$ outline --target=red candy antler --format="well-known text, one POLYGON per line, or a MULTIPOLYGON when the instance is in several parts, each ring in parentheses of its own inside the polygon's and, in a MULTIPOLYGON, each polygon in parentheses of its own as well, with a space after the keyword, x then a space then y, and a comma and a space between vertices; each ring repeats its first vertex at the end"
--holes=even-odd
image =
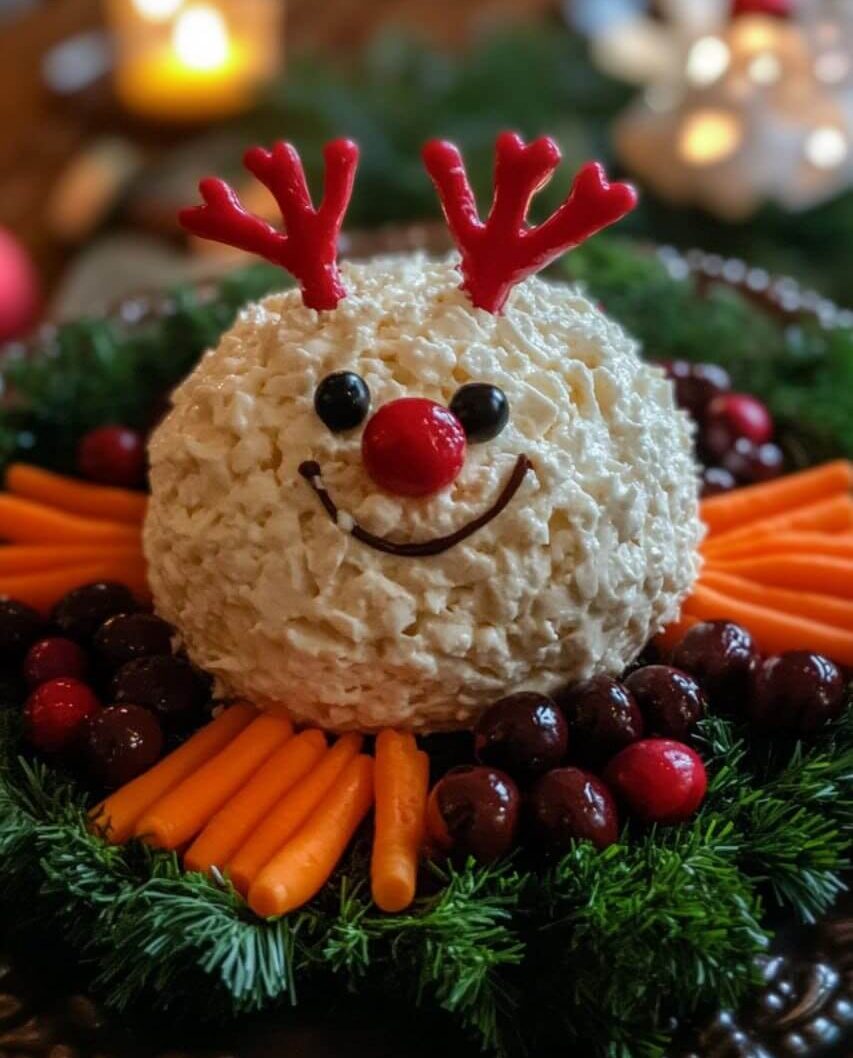
POLYGON ((182 210, 179 215, 180 223, 195 235, 227 244, 258 255, 284 268, 299 280, 305 305, 318 310, 333 309, 345 294, 337 266, 337 239, 351 195, 358 158, 358 147, 350 140, 340 139, 328 143, 324 149, 325 175, 323 200, 319 208, 314 209, 299 154, 290 144, 278 142, 270 152, 256 146, 245 154, 244 165, 273 195, 284 219, 286 233, 278 231, 264 220, 246 211, 234 190, 222 180, 213 178, 204 179, 199 186, 205 205, 182 210))
POLYGON ((623 216, 636 205, 637 194, 630 185, 620 183, 608 184, 602 165, 590 162, 579 171, 567 200, 540 226, 526 227, 526 215, 533 195, 550 179, 561 158, 559 148, 551 138, 543 137, 526 145, 518 134, 506 132, 497 137, 493 203, 486 223, 481 221, 459 150, 452 143, 431 140, 423 150, 424 163, 438 191, 449 227, 462 256, 463 288, 468 292, 474 305, 496 314, 501 311, 513 285, 548 265, 557 257, 623 216))

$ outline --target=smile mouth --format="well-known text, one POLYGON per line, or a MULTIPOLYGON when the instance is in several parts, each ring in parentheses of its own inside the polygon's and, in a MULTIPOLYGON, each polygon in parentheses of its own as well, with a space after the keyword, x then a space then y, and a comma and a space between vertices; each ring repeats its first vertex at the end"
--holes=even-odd
MULTIPOLYGON (((356 523, 349 532, 351 536, 376 550, 400 557, 422 557, 438 555, 464 540, 483 527, 504 510, 511 501, 532 465, 525 454, 518 456, 512 472, 506 484, 492 505, 483 513, 452 533, 425 541, 410 543, 398 543, 373 534, 356 523)), ((332 521, 337 524, 338 518, 338 508, 322 482, 320 464, 313 459, 299 464, 298 472, 312 488, 332 521)))

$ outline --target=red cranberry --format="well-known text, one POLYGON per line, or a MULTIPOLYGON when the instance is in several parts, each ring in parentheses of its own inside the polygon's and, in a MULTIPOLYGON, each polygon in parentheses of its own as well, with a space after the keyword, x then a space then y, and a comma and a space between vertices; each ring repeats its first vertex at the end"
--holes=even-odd
POLYGON ((764 404, 752 396, 736 393, 726 393, 713 398, 706 409, 701 435, 702 450, 713 459, 721 460, 740 437, 757 445, 761 445, 771 440, 773 432, 773 423, 769 412, 764 404))
POLYGON ((68 748, 74 743, 85 720, 99 710, 100 706, 93 692, 86 684, 71 678, 56 678, 40 685, 29 697, 24 708, 24 725, 27 739, 37 749, 46 753, 55 753, 68 748))
POLYGON ((699 685, 690 675, 675 668, 663 665, 650 665, 633 671, 625 680, 625 686, 633 695, 643 714, 647 731, 651 734, 684 741, 706 710, 705 698, 699 685))
POLYGON ((588 840, 601 850, 618 839, 619 825, 618 814, 614 800, 607 786, 594 775, 574 767, 553 769, 539 779, 530 795, 529 814, 534 838, 547 849, 559 852, 566 851, 574 840, 588 840))
POLYGON ((146 464, 145 444, 142 436, 138 431, 117 425, 96 428, 85 435, 78 446, 77 465, 82 476, 101 484, 131 488, 139 487, 144 483, 146 464))
POLYGON ((28 685, 32 688, 57 677, 70 677, 81 679, 85 676, 87 668, 87 656, 80 646, 74 641, 61 637, 54 637, 38 641, 30 649, 24 661, 23 673, 28 685))
POLYGON ((717 365, 699 363, 690 365, 689 373, 684 377, 676 376, 674 380, 676 401, 680 407, 686 410, 698 422, 702 422, 707 408, 713 398, 730 390, 731 381, 727 372, 717 365))
POLYGON ((672 665, 690 674, 696 679, 715 708, 727 712, 737 711, 746 698, 751 667, 758 658, 758 652, 750 633, 740 625, 724 620, 700 622, 690 628, 672 654, 672 665))
POLYGON ((491 862, 507 854, 514 846, 519 820, 520 795, 512 778, 505 773, 490 767, 461 766, 451 770, 435 785, 430 796, 427 814, 427 825, 430 836, 441 846, 463 857, 472 856, 481 863, 491 862))
POLYGON ((631 693, 620 683, 608 676, 600 675, 570 685, 555 695, 557 703, 562 709, 568 723, 571 757, 595 765, 601 764, 624 746, 642 737, 644 728, 642 715, 631 693))
POLYGON ((38 612, 28 605, 9 598, 1 598, 0 603, 0 663, 7 664, 19 661, 25 654, 32 644, 45 633, 45 622, 38 612))
POLYGON ((112 788, 122 786, 148 769, 159 759, 163 744, 163 735, 157 718, 147 710, 139 706, 127 704, 111 706, 91 717, 86 723, 81 733, 81 746, 82 760, 92 778, 102 785, 112 788))
POLYGON ((751 693, 747 701, 747 712, 755 727, 768 731, 776 730, 803 733, 812 731, 838 716, 842 710, 845 700, 845 681, 839 668, 829 659, 820 654, 804 651, 793 651, 764 659, 753 671, 751 693))
POLYGON ((479 762, 504 770, 519 781, 532 779, 560 763, 565 755, 568 738, 568 729, 565 719, 553 700, 544 695, 530 692, 520 692, 501 699, 482 715, 475 728, 475 754, 479 762))
POLYGON ((366 470, 380 487, 390 492, 407 496, 427 496, 454 482, 463 465, 466 453, 466 436, 462 424, 448 409, 430 400, 412 397, 398 399, 382 406, 369 420, 362 436, 362 455, 366 470))
POLYGON ((102 659, 111 667, 117 668, 129 661, 142 657, 171 654, 171 641, 173 630, 170 625, 155 615, 146 613, 117 614, 107 620, 96 633, 94 645, 102 659))
POLYGON ((695 812, 704 798, 707 788, 707 775, 701 759, 691 748, 677 741, 653 738, 639 741, 625 748, 610 761, 604 773, 604 778, 633 815, 647 823, 673 824, 685 821, 695 812))
POLYGON ((742 484, 756 484, 769 481, 781 475, 784 467, 784 455, 779 446, 773 443, 756 444, 746 439, 742 438, 736 440, 722 460, 722 465, 742 484))
POLYGON ((116 614, 133 612, 139 608, 131 592, 126 586, 113 582, 96 582, 72 590, 57 603, 52 614, 53 622, 65 636, 84 643, 89 642, 105 621, 116 614))
POLYGON ((711 466, 703 469, 701 476, 701 497, 705 498, 730 491, 737 486, 737 481, 731 472, 720 466, 711 466))
POLYGON ((135 659, 125 664, 117 673, 113 682, 113 695, 116 702, 137 704, 153 711, 165 722, 181 722, 191 718, 208 701, 210 689, 203 676, 185 659, 166 655, 135 659))

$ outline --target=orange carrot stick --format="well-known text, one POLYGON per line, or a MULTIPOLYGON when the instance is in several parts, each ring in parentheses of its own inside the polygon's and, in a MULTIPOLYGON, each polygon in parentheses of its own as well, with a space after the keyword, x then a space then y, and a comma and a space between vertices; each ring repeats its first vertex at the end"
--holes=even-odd
POLYGON ((252 885, 248 897, 249 906, 259 915, 265 917, 280 916, 305 904, 322 888, 338 863, 358 827, 369 811, 374 797, 373 775, 374 763, 370 756, 359 755, 349 761, 339 779, 329 791, 303 826, 266 865, 252 885))
POLYGON ((756 583, 738 576, 722 572, 716 569, 708 569, 702 573, 700 583, 714 590, 751 604, 768 607, 793 616, 799 616, 853 632, 853 602, 825 594, 794 591, 756 583))
POLYGON ((758 533, 772 533, 792 531, 815 531, 823 533, 835 533, 853 531, 853 499, 843 493, 833 497, 767 518, 760 519, 745 526, 709 536, 702 545, 702 551, 709 555, 724 551, 731 545, 750 539, 758 533))
POLYGON ((8 469, 6 475, 6 489, 16 495, 60 510, 90 518, 102 518, 109 521, 138 525, 144 518, 147 502, 146 494, 125 489, 87 483, 28 464, 14 463, 8 469))
POLYGON ((16 543, 79 544, 99 544, 117 546, 138 546, 140 538, 139 527, 116 522, 85 518, 3 492, 0 496, 0 538, 16 543))
POLYGON ((837 460, 814 468, 789 475, 764 483, 745 487, 704 500, 701 505, 701 518, 712 532, 721 532, 825 499, 837 494, 849 493, 853 484, 853 465, 845 460, 837 460))
POLYGON ((723 594, 700 583, 696 588, 688 603, 690 614, 702 621, 727 618, 742 624, 751 632, 761 650, 770 653, 792 650, 812 650, 823 654, 843 665, 853 665, 853 633, 817 622, 739 600, 723 594))
POLYGON ((138 543, 131 547, 126 546, 106 548, 102 545, 69 545, 51 544, 29 545, 15 544, 0 546, 0 576, 20 575, 77 565, 90 565, 103 559, 132 561, 141 559, 141 550, 138 543))
POLYGON ((253 774, 292 734, 292 724, 285 718, 262 714, 240 733, 237 738, 166 794, 145 812, 137 824, 135 834, 156 847, 174 849, 184 844, 196 835, 222 806, 227 803, 253 774))
POLYGON ((110 843, 121 844, 130 838, 139 820, 148 809, 189 775, 217 754, 241 732, 258 715, 252 707, 243 703, 238 703, 224 711, 156 765, 109 796, 91 811, 92 827, 102 830, 110 843))
POLYGON ((853 559, 853 532, 829 533, 802 530, 798 531, 760 532, 749 538, 730 542, 726 545, 719 544, 716 548, 712 546, 713 537, 705 551, 707 558, 727 560, 743 558, 755 555, 767 555, 771 554, 828 555, 853 559))
POLYGON ((739 575, 756 582, 769 585, 837 596, 847 599, 853 599, 853 561, 833 556, 785 555, 770 555, 729 561, 715 560, 708 568, 739 575))
POLYGON ((660 633, 654 639, 654 645, 665 654, 670 653, 680 642, 690 628, 699 622, 697 618, 693 617, 683 609, 679 619, 671 623, 660 633))
POLYGON ((102 580, 120 581, 128 586, 134 594, 143 599, 148 598, 150 593, 147 581, 145 561, 140 552, 131 557, 111 557, 111 552, 104 552, 100 560, 90 563, 72 565, 13 576, 0 576, 0 594, 22 601, 42 612, 47 612, 61 598, 71 590, 82 585, 102 580))
POLYGON ((418 861, 423 845, 429 774, 429 760, 426 754, 418 750, 415 738, 411 734, 385 730, 376 738, 374 778, 375 782, 375 827, 371 866, 372 897, 380 909, 387 912, 399 912, 410 905, 415 896, 418 861))
POLYGON ((191 871, 208 871, 212 865, 222 868, 279 799, 315 766, 326 750, 326 738, 319 730, 307 730, 288 741, 273 754, 250 781, 212 818, 185 854, 184 867, 191 871))
POLYGON ((359 735, 349 734, 341 737, 322 759, 314 770, 285 796, 240 848, 227 865, 226 871, 236 889, 245 896, 255 878, 284 844, 303 824, 337 780, 345 766, 359 753, 363 740, 359 735))

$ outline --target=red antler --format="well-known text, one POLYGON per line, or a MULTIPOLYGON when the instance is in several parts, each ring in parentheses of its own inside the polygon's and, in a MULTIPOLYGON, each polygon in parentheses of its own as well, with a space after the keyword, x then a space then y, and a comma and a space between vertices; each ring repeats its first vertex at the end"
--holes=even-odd
POLYGON ((557 257, 623 216, 636 205, 637 194, 630 185, 620 183, 608 184, 602 165, 588 162, 577 175, 568 198, 543 224, 529 229, 525 220, 532 196, 549 180, 562 157, 555 141, 545 136, 526 145, 518 134, 506 132, 497 137, 493 203, 486 223, 481 221, 459 150, 451 143, 435 140, 424 146, 424 163, 437 188, 451 233, 462 255, 463 288, 468 292, 474 305, 496 314, 502 310, 512 286, 546 266, 557 257))
POLYGON ((244 165, 273 195, 284 219, 286 233, 278 231, 264 220, 246 211, 233 189, 223 181, 215 178, 204 179, 199 185, 204 205, 182 210, 179 215, 180 223, 194 235, 224 243, 255 254, 283 267, 299 280, 305 305, 318 310, 334 308, 345 293, 337 267, 337 239, 351 195, 358 158, 358 147, 350 140, 340 139, 328 143, 324 149, 325 175, 323 201, 317 210, 313 206, 299 154, 290 144, 278 142, 270 152, 256 146, 245 154, 244 165))

